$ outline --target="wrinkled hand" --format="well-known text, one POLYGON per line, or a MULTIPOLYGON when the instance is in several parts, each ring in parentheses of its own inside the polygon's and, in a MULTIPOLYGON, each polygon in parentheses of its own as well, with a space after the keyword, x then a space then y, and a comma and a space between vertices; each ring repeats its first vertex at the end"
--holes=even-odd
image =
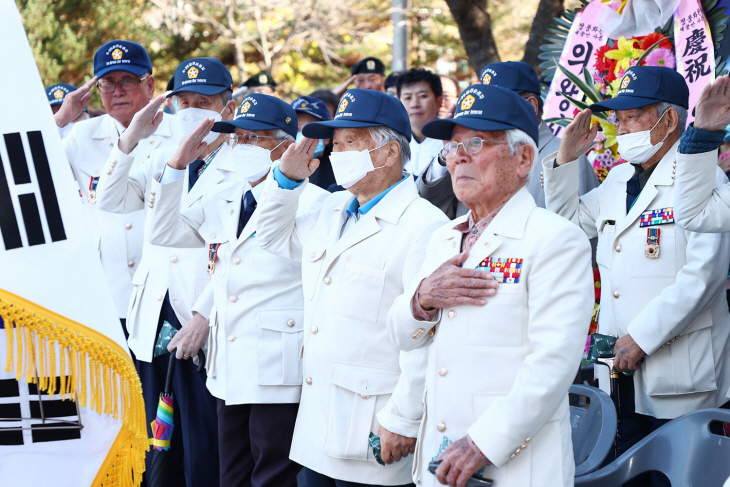
POLYGON ((444 119, 452 119, 454 116, 456 109, 456 103, 455 103, 451 105, 451 106, 445 114, 443 118, 444 119))
POLYGON ((203 120, 189 135, 182 139, 178 148, 168 162, 167 165, 175 169, 185 169, 191 163, 199 159, 206 153, 207 145, 203 140, 210 132, 215 122, 212 118, 203 120))
POLYGON ((490 272, 482 270, 463 268, 459 266, 468 258, 468 252, 463 252, 448 260, 438 268, 428 277, 421 282, 418 293, 418 300, 422 308, 427 311, 458 305, 473 305, 482 306, 486 304, 486 300, 478 299, 495 295, 498 284, 490 272))
POLYGON ((341 97, 344 93, 354 82, 356 78, 356 75, 352 75, 352 76, 339 85, 333 90, 332 91, 339 97, 341 97))
POLYGON ((696 104, 695 109, 695 114, 694 127, 700 129, 710 131, 719 131, 724 129, 730 122, 730 78, 727 76, 722 76, 704 87, 696 104))
POLYGON ((311 139, 304 137, 299 143, 290 145, 281 157, 279 168, 283 175, 289 179, 295 181, 301 181, 309 177, 318 168, 320 163, 319 159, 313 159, 315 149, 318 143, 318 139, 311 139))
POLYGON ((438 480, 441 484, 448 485, 454 487, 464 487, 468 479, 478 471, 491 463, 487 458, 478 454, 470 445, 467 437, 464 437, 451 444, 440 454, 436 460, 441 462, 435 473, 438 480))
POLYGON ((57 127, 64 127, 79 117, 88 103, 92 96, 90 92, 91 88, 96 84, 98 78, 94 77, 76 90, 66 95, 60 108, 54 116, 57 127))
POLYGON ((120 137, 118 144, 120 151, 126 154, 131 153, 140 141, 149 137, 157 130, 163 118, 163 113, 159 110, 166 100, 166 92, 155 98, 143 108, 135 114, 128 127, 120 137))
POLYGON ((400 460, 415 452, 416 438, 405 437, 391 432, 379 425, 378 433, 381 443, 381 459, 387 464, 391 464, 400 460))
POLYGON ((168 351, 172 352, 176 350, 176 359, 186 359, 196 356, 208 336, 209 330, 209 320, 196 312, 193 312, 193 318, 184 326, 178 331, 168 345, 168 351))
POLYGON ((638 362, 645 356, 645 352, 638 346, 631 336, 628 334, 618 339, 614 347, 614 367, 617 371, 622 372, 629 370, 636 370, 638 367, 638 362))
POLYGON ((560 165, 576 160, 592 146, 600 126, 592 126, 591 121, 592 113, 590 109, 585 109, 578 114, 565 130, 561 140, 556 162, 560 165))

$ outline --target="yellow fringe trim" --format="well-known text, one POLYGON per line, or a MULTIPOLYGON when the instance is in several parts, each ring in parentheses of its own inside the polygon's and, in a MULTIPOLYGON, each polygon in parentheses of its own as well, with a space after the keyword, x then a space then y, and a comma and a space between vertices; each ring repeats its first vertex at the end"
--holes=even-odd
POLYGON ((145 413, 141 384, 131 358, 117 343, 100 333, 0 288, 0 316, 4 322, 7 341, 6 371, 15 370, 16 379, 36 384, 50 396, 57 394, 64 399, 74 399, 80 407, 89 407, 98 414, 109 415, 122 422, 122 427, 92 485, 107 487, 139 486, 145 467, 145 455, 148 449, 145 413), (60 371, 60 386, 57 391, 55 376, 60 371))

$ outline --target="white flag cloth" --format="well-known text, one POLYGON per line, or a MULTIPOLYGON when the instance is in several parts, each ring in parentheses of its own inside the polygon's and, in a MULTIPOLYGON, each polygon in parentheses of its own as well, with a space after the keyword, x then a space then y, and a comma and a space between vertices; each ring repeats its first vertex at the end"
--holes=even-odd
POLYGON ((132 486, 140 483, 148 443, 140 382, 130 357, 97 252, 85 230, 82 204, 65 155, 15 2, 2 0, 0 9, 0 65, 12 70, 12 76, 0 77, 0 91, 6 95, 0 105, 0 324, 0 397, 0 417, 15 419, 0 422, 0 480, 6 486, 132 486))

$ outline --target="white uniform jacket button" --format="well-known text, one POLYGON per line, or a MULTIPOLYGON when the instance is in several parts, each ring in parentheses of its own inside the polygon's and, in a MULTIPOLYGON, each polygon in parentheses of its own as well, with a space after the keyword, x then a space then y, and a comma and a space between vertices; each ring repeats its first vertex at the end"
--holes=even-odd
POLYGON ((229 335, 227 339, 228 339, 228 341, 232 342, 236 340, 236 336, 234 335, 229 335))
POLYGON ((454 318, 456 315, 457 314, 455 310, 454 311, 453 309, 448 312, 448 317, 450 318, 454 318))
POLYGON ((444 367, 439 370, 438 373, 441 377, 445 377, 448 373, 448 372, 447 368, 444 367))
POLYGON ((614 291, 613 293, 613 297, 617 299, 620 297, 620 293, 618 291, 614 291))
POLYGON ((287 326, 289 327, 293 327, 295 325, 295 321, 291 319, 287 321, 287 326))
POLYGON ((369 399, 370 396, 369 395, 361 394, 360 393, 360 397, 365 400, 369 399))
POLYGON ((531 442, 531 438, 529 437, 528 436, 525 440, 525 443, 528 444, 531 442))
POLYGON ((134 261, 129 261, 128 264, 129 267, 134 267, 135 263, 134 261))
POLYGON ((230 302, 235 303, 239 300, 238 299, 237 296, 233 295, 235 296, 230 296, 230 299, 229 297, 230 302))
POLYGON ((159 301, 162 301, 163 297, 164 296, 159 295, 155 298, 159 301))
POLYGON ((315 335, 318 333, 318 327, 316 326, 312 326, 310 331, 311 331, 312 334, 315 335))
POLYGON ((211 234, 210 237, 211 241, 213 239, 215 239, 216 235, 217 234, 211 234))
POLYGON ((324 278, 324 282, 326 285, 330 285, 332 281, 332 279, 328 276, 324 278))
POLYGON ((425 329, 421 328, 419 328, 412 336, 413 339, 417 339, 421 337, 425 331, 425 329))
POLYGON ((615 250, 620 253, 622 250, 622 249, 621 245, 616 245, 615 250))
POLYGON ((312 381, 313 382, 311 377, 307 377, 305 380, 306 384, 308 385, 312 385, 312 381))
POLYGON ((513 460, 516 458, 516 454, 514 453, 513 452, 510 456, 510 459, 513 460))
POLYGON ((173 263, 177 263, 179 259, 178 258, 177 256, 172 256, 171 258, 171 262, 173 263))
POLYGON ((125 226, 126 229, 130 229, 132 228, 132 224, 130 223, 126 223, 125 226))
POLYGON ((437 430, 440 432, 444 432, 446 429, 446 425, 442 422, 437 424, 437 430))
POLYGON ((313 260, 315 260, 316 256, 316 253, 314 252, 313 251, 310 255, 310 259, 313 260))
POLYGON ((241 259, 239 258, 235 258, 233 261, 233 262, 235 265, 239 265, 241 263, 241 259))

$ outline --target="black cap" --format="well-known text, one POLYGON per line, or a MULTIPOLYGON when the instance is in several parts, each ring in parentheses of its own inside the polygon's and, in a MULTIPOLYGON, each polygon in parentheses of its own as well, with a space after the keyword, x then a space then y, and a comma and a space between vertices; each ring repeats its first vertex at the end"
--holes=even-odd
POLYGON ((402 134, 410 140, 412 135, 409 118, 406 109, 400 100, 385 93, 373 90, 361 89, 351 89, 343 94, 333 121, 313 122, 304 126, 302 132, 305 137, 319 139, 331 139, 335 128, 358 128, 365 127, 386 126, 402 134))
POLYGON ((380 59, 373 57, 368 57, 359 61, 352 66, 351 71, 351 75, 370 73, 374 73, 379 74, 385 76, 385 65, 380 59))
POLYGON ((488 131, 500 131, 514 129, 520 129, 529 135, 537 145, 539 137, 538 121, 533 107, 530 103, 516 93, 503 87, 490 85, 477 84, 469 87, 461 94, 457 101, 457 109, 453 119, 442 119, 429 122, 423 126, 422 133, 427 137, 443 140, 450 140, 455 126, 459 125, 473 130, 488 131))
POLYGON ((221 93, 226 90, 232 89, 233 81, 229 70, 223 64, 220 60, 210 57, 196 58, 189 59, 181 63, 176 69, 174 77, 174 90, 168 96, 168 98, 183 92, 188 92, 199 93, 205 95, 215 95, 221 93))
POLYGON ((541 90, 540 82, 536 73, 530 65, 524 62, 506 61, 508 62, 497 62, 488 64, 481 72, 480 79, 482 84, 489 85, 500 86, 511 90, 519 94, 524 92, 528 92, 540 94, 541 90))
POLYGON ((630 110, 662 102, 667 102, 688 108, 689 100, 689 90, 683 76, 674 70, 666 67, 650 66, 635 66, 626 70, 625 74, 621 80, 617 94, 614 98, 593 104, 589 108, 594 112, 600 112, 610 110, 630 110))
POLYGON ((274 88, 278 85, 269 74, 262 72, 250 77, 240 86, 249 88, 263 86, 269 86, 274 88))
POLYGON ((293 108, 285 102, 275 97, 259 93, 254 93, 244 97, 236 111, 234 121, 223 121, 215 123, 212 130, 219 133, 233 133, 238 128, 254 131, 259 130, 271 130, 282 129, 294 137, 296 137, 298 129, 297 117, 293 108))

